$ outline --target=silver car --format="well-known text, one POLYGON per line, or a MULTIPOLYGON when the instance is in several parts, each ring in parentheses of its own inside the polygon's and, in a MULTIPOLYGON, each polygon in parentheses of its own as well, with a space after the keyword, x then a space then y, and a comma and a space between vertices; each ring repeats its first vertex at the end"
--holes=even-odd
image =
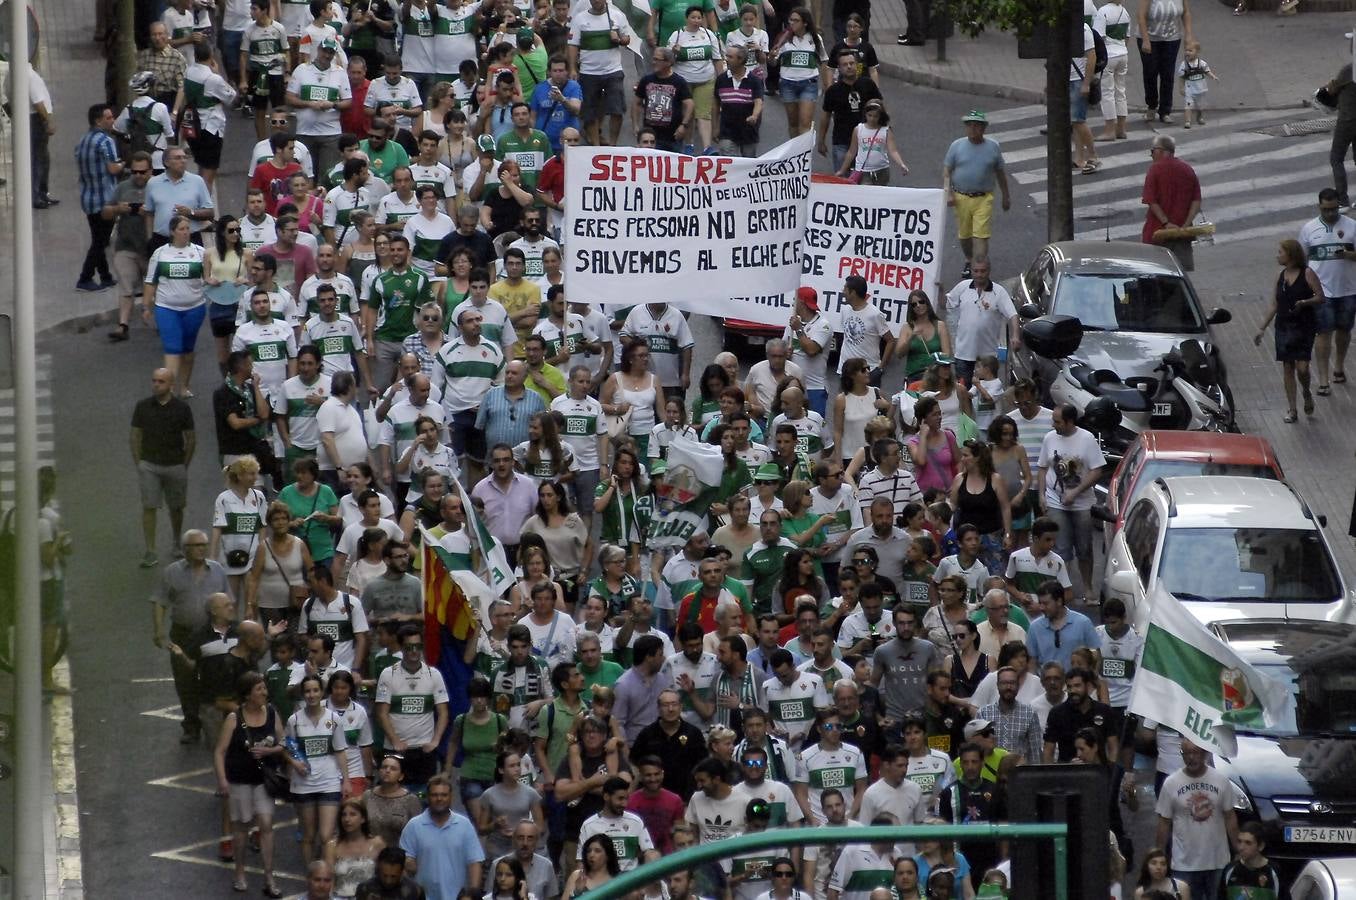
MULTIPOLYGON (((1125 603, 1129 620, 1141 634, 1148 628, 1152 600, 1160 587, 1175 596, 1198 620, 1208 623, 1220 620, 1274 617, 1352 622, 1356 614, 1317 519, 1290 485, 1273 479, 1221 475, 1156 478, 1130 507, 1121 529, 1113 537, 1107 552, 1102 598, 1118 597, 1125 603)), ((1109 519, 1104 507, 1093 513, 1095 518, 1109 519)))
POLYGON ((1343 900, 1356 895, 1356 858, 1329 858, 1309 862, 1300 872, 1290 890, 1290 896, 1295 900, 1343 900))
MULTIPOLYGON (((1232 316, 1226 309, 1216 309, 1206 316, 1193 286, 1170 252, 1164 247, 1131 242, 1072 241, 1051 243, 1042 248, 1026 272, 1006 285, 1023 321, 1050 314, 1072 315, 1081 321, 1085 334, 1075 356, 1093 369, 1107 369, 1124 379, 1136 376, 1152 377, 1163 356, 1186 339, 1198 339, 1214 361, 1223 383, 1223 371, 1210 326, 1229 322, 1232 316)), ((1045 393, 1059 371, 1059 362, 1038 356, 1024 345, 1012 358, 1013 375, 1032 378, 1045 393)))

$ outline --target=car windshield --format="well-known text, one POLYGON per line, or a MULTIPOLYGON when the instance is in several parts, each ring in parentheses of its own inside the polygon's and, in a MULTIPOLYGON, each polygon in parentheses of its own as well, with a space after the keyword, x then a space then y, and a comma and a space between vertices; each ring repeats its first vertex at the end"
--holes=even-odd
POLYGON ((1184 279, 1168 275, 1135 276, 1119 274, 1066 273, 1059 278, 1052 313, 1076 316, 1087 330, 1175 333, 1196 333, 1204 331, 1204 324, 1198 308, 1184 279))
POLYGON ((1155 478, 1203 475, 1224 475, 1261 478, 1272 480, 1276 479, 1275 472, 1267 465, 1242 465, 1195 460, 1163 460, 1155 459, 1145 463, 1140 481, 1145 484, 1151 484, 1155 478))
POLYGON ((1285 716, 1273 726, 1249 726, 1247 732, 1282 737, 1314 737, 1356 734, 1356 672, 1351 671, 1349 664, 1331 661, 1326 665, 1314 666, 1293 659, 1290 665, 1266 665, 1258 667, 1262 673, 1285 684, 1295 702, 1286 709, 1285 716))
POLYGON ((1265 528, 1168 528, 1159 566, 1159 583, 1180 599, 1192 601, 1299 602, 1331 602, 1340 599, 1340 582, 1333 562, 1316 530, 1265 528))

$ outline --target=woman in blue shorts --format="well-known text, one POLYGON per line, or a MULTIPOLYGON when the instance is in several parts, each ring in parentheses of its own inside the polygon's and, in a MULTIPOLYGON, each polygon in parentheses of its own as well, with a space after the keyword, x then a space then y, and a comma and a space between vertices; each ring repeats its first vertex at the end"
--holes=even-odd
POLYGON ((811 12, 806 7, 796 7, 788 15, 786 37, 775 47, 772 55, 780 62, 779 92, 784 103, 790 136, 794 137, 810 129, 813 123, 816 101, 831 79, 824 45, 815 26, 811 12))
POLYGON ((174 377, 176 390, 180 397, 191 398, 192 394, 188 387, 191 380, 195 343, 206 314, 205 281, 211 274, 204 248, 191 242, 191 231, 188 217, 175 216, 170 221, 171 242, 156 249, 149 260, 143 292, 143 320, 149 325, 153 317, 161 337, 165 360, 164 365, 174 377))

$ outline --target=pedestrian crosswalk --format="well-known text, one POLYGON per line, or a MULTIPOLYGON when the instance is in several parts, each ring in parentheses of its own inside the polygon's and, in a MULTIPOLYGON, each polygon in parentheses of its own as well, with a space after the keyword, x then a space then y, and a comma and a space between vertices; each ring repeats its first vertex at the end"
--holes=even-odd
MULTIPOLYGON (((10 388, 0 389, 0 509, 8 510, 15 502, 16 433, 14 389, 10 388)), ((52 358, 51 354, 39 354, 36 359, 38 372, 37 383, 37 457, 39 467, 53 465, 55 457, 52 390, 51 383, 52 358)))
MULTIPOLYGON (((1277 126, 1301 118, 1319 119, 1319 114, 1273 110, 1207 113, 1207 125, 1182 129, 1180 111, 1175 115, 1176 125, 1154 127, 1177 140, 1177 156, 1191 164, 1202 184, 1202 214, 1217 227, 1213 242, 1219 244, 1259 238, 1292 236, 1304 221, 1315 214, 1317 192, 1333 182, 1328 161, 1331 128, 1301 128, 1308 133, 1284 137, 1277 126)), ((1074 174, 1075 239, 1133 239, 1139 236, 1146 215, 1140 196, 1149 159, 1147 149, 1154 133, 1132 114, 1129 139, 1097 144, 1102 167, 1093 175, 1074 174)), ((988 136, 1000 142, 1010 180, 1019 193, 1024 190, 1037 208, 1049 205, 1046 137, 1039 132, 1045 123, 1045 106, 1031 105, 991 112, 988 136)), ((1095 133, 1100 133, 1102 122, 1095 110, 1088 121, 1095 133)))

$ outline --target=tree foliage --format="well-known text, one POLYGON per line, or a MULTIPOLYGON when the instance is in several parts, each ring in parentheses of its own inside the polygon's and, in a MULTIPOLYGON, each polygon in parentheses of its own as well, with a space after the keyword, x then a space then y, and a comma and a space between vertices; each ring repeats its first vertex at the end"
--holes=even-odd
POLYGON ((1066 5, 1066 0, 934 0, 933 15, 944 14, 953 21, 961 32, 971 37, 977 36, 988 27, 1015 33, 1019 38, 1027 39, 1038 29, 1056 25, 1066 5))

